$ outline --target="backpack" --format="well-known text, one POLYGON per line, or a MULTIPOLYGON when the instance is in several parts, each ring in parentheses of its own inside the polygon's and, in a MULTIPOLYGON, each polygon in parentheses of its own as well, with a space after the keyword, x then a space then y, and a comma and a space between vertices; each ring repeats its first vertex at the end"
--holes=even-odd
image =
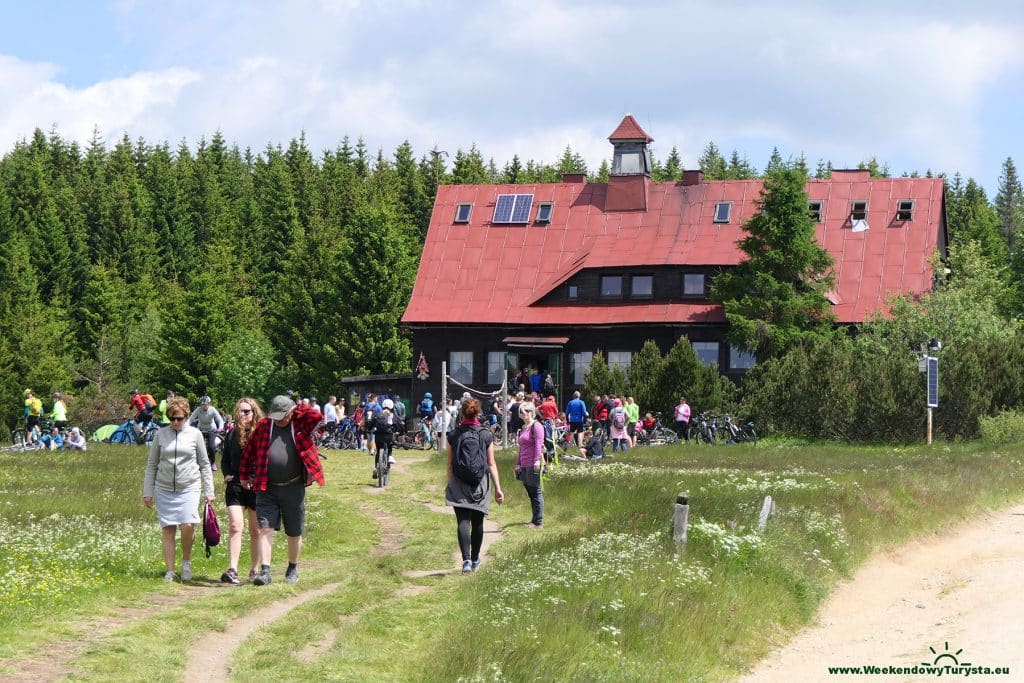
POLYGON ((207 502, 205 509, 203 529, 203 533, 206 557, 210 557, 211 553, 210 547, 220 544, 221 533, 217 516, 213 506, 207 502))
POLYGON ((452 471, 457 478, 468 485, 477 487, 486 475, 488 463, 486 453, 487 445, 482 435, 486 430, 480 427, 468 425, 459 429, 456 435, 452 471))
POLYGON ((144 394, 141 398, 142 398, 146 411, 150 411, 156 408, 156 404, 155 400, 152 396, 148 394, 144 394))
POLYGON ((616 408, 613 412, 612 422, 613 426, 619 429, 625 428, 626 422, 625 411, 620 408, 616 408))

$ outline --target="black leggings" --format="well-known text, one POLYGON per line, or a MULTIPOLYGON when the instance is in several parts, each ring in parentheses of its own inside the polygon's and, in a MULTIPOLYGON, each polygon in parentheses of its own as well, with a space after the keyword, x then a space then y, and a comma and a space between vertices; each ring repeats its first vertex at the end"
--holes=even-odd
POLYGON ((463 561, 479 561, 484 532, 484 513, 479 511, 460 507, 454 507, 455 514, 458 522, 457 528, 459 545, 463 561))

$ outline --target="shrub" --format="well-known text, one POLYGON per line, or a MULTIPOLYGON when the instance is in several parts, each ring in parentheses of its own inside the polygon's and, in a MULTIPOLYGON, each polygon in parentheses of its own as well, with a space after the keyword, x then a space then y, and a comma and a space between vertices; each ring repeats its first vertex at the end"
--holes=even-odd
POLYGON ((1002 411, 996 415, 983 417, 979 420, 981 437, 984 441, 994 444, 1014 443, 1024 441, 1024 412, 1018 411, 1002 411))

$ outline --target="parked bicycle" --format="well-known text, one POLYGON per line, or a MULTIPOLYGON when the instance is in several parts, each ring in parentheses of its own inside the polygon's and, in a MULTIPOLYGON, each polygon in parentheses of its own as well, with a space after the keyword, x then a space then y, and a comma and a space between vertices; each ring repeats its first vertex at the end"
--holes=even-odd
POLYGON ((691 438, 699 444, 713 445, 716 440, 716 435, 717 423, 711 415, 706 411, 699 414, 694 422, 696 423, 691 425, 691 438))
POLYGON ((658 445, 678 443, 679 438, 675 431, 663 425, 661 412, 654 413, 655 421, 653 426, 649 429, 640 428, 637 432, 637 445, 650 445, 654 446, 658 445))

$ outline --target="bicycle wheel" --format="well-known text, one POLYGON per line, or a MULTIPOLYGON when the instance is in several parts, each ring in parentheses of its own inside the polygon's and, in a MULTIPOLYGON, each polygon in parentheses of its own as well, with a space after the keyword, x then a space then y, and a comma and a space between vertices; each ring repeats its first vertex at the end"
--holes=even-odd
POLYGON ((354 449, 357 443, 357 439, 355 433, 349 429, 341 433, 339 440, 339 447, 342 449, 354 449))
POLYGON ((386 449, 382 447, 378 447, 376 456, 377 482, 379 488, 387 487, 388 467, 387 461, 386 449))
POLYGON ((744 440, 750 442, 755 442, 758 440, 758 436, 753 426, 747 425, 741 432, 744 440))
POLYGON ((666 444, 677 444, 679 439, 678 436, 673 430, 664 427, 659 430, 658 438, 666 444))

